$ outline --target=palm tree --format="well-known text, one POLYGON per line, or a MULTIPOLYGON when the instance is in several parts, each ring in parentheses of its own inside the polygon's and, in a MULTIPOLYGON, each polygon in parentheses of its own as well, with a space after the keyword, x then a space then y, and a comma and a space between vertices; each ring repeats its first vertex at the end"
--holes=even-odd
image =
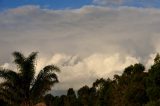
POLYGON ((36 77, 35 74, 35 65, 36 61, 35 61, 37 56, 37 52, 33 52, 27 57, 25 57, 22 53, 18 52, 14 52, 13 54, 14 58, 14 63, 15 63, 17 67, 17 71, 13 71, 8 69, 1 68, 0 71, 0 76, 3 80, 4 81, 0 83, 0 99, 1 99, 11 105, 16 106, 32 106, 37 103, 38 103, 38 99, 39 100, 45 95, 47 91, 51 90, 51 87, 56 83, 58 83, 58 78, 55 72, 59 72, 60 71, 59 68, 53 65, 50 65, 46 66, 41 70, 40 71, 36 77))

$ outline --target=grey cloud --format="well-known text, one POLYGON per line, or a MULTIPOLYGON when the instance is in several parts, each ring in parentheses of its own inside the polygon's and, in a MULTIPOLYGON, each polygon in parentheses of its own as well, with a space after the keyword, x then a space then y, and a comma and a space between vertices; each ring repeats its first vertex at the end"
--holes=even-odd
POLYGON ((95 4, 102 5, 118 5, 122 4, 124 0, 93 0, 94 5, 95 4))
POLYGON ((156 8, 160 6, 156 5, 160 3, 160 1, 158 0, 94 0, 91 2, 95 5, 106 6, 112 7, 127 6, 133 6, 131 7, 140 6, 146 8, 156 8))
POLYGON ((160 34, 160 20, 160 10, 151 8, 137 8, 123 7, 113 8, 107 7, 89 6, 83 7, 79 9, 63 10, 53 10, 41 9, 40 7, 30 6, 25 6, 6 11, 0 13, 0 46, 1 50, 0 57, 0 64, 9 63, 12 61, 11 53, 16 50, 21 51, 27 54, 33 51, 39 51, 41 57, 39 62, 38 69, 39 69, 44 65, 51 63, 55 63, 55 60, 59 61, 57 64, 64 67, 61 69, 64 70, 60 76, 63 82, 59 85, 61 88, 65 88, 72 84, 77 88, 85 83, 90 84, 95 79, 104 75, 107 76, 111 76, 115 73, 121 71, 127 65, 134 63, 138 61, 142 61, 147 62, 150 55, 156 52, 160 52, 160 34), (56 53, 65 54, 55 58, 56 53), (97 64, 97 68, 93 69, 92 68, 96 63, 100 63, 101 65, 97 64), (85 79, 81 82, 77 82, 80 80, 75 78, 85 79), (112 70, 108 67, 117 67, 112 70), (117 57, 113 54, 117 54, 118 52, 119 56, 117 57), (110 66, 105 65, 110 63, 110 66), (70 78, 64 76, 70 76, 71 80, 70 78), (106 60, 109 58, 111 60, 106 60), (61 61, 57 60, 60 59, 61 61))

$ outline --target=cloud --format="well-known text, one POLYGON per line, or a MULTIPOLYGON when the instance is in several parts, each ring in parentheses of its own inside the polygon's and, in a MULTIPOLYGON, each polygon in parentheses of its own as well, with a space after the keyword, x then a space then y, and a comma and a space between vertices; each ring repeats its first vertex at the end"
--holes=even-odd
POLYGON ((142 8, 120 7, 114 8, 108 7, 90 6, 86 6, 79 9, 61 10, 54 10, 42 9, 37 6, 25 6, 17 8, 8 10, 0 13, 0 46, 1 50, 0 57, 0 64, 9 63, 10 65, 12 60, 11 53, 16 50, 21 51, 26 55, 33 51, 39 51, 40 57, 37 64, 37 70, 41 69, 45 65, 52 63, 60 66, 62 71, 59 76, 61 81, 60 85, 54 86, 58 89, 64 89, 70 87, 77 88, 85 84, 91 84, 96 78, 103 77, 111 77, 113 74, 122 72, 124 67, 139 61, 145 64, 151 64, 152 63, 147 61, 150 60, 150 55, 160 51, 160 45, 160 35, 159 37, 160 31, 160 21, 159 23, 160 15, 160 10, 152 8, 142 8))
MULTIPOLYGON (((125 56, 123 57, 119 54, 117 53, 112 55, 100 54, 93 54, 87 57, 83 57, 83 58, 78 56, 74 56, 63 54, 56 54, 51 57, 50 60, 46 59, 48 61, 43 61, 43 64, 40 65, 43 66, 49 64, 54 64, 60 67, 62 71, 59 75, 60 82, 54 89, 59 90, 57 89, 61 89, 66 90, 64 89, 72 87, 76 90, 85 85, 87 85, 91 86, 93 82, 94 81, 98 78, 104 77, 105 78, 109 77, 112 78, 114 74, 121 74, 124 68, 129 65, 132 64, 137 63, 139 60, 134 57, 130 56, 125 56)), ((37 63, 42 62, 41 59, 37 63)))
POLYGON ((94 5, 95 4, 102 5, 118 5, 122 4, 124 0, 93 0, 94 5))
POLYGON ((9 68, 9 63, 4 63, 4 64, 0 66, 0 68, 9 68))
POLYGON ((94 0, 91 2, 95 5, 106 6, 116 7, 114 6, 118 7, 116 6, 123 6, 138 7, 142 7, 149 8, 147 7, 152 8, 150 7, 156 8, 160 6, 158 5, 160 2, 159 0, 94 0))

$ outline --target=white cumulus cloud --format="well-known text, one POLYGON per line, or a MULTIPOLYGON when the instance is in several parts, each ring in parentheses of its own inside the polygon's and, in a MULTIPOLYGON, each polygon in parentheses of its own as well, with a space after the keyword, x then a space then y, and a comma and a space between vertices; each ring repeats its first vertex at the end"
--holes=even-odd
MULTIPOLYGON (((89 56, 85 57, 74 56, 63 54, 56 54, 52 56, 49 60, 43 61, 43 64, 40 65, 43 66, 44 66, 48 64, 54 64, 60 67, 61 71, 59 74, 60 83, 56 86, 55 85, 54 89, 64 89, 64 90, 70 87, 72 87, 75 89, 77 89, 83 86, 83 85, 87 85, 91 86, 93 82, 94 81, 98 78, 108 78, 108 77, 112 78, 114 74, 120 74, 123 72, 124 68, 132 64, 138 63, 140 61, 134 57, 127 55, 129 56, 123 56, 117 53, 112 55, 102 54, 93 54, 89 56)), ((41 63, 41 59, 40 59, 37 64, 41 63)))

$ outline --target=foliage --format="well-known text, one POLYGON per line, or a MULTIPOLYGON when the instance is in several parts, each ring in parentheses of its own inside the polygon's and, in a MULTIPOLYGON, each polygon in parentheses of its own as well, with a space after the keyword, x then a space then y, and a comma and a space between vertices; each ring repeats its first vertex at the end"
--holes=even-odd
POLYGON ((0 99, 9 104, 15 106, 31 106, 39 102, 46 93, 46 92, 50 90, 53 85, 58 82, 58 78, 55 72, 59 72, 60 71, 59 68, 53 65, 50 65, 46 66, 41 70, 40 71, 36 77, 35 74, 36 69, 35 65, 36 65, 37 52, 35 52, 31 53, 28 57, 25 57, 22 53, 18 52, 14 52, 13 54, 14 58, 14 62, 16 65, 18 70, 14 71, 7 69, 1 68, 0 71, 0 77, 3 78, 4 81, 0 83, 0 99))
POLYGON ((37 77, 34 77, 35 72, 33 71, 35 67, 33 67, 35 63, 34 62, 34 58, 36 57, 36 53, 32 53, 29 57, 25 58, 20 54, 16 57, 15 62, 17 65, 19 73, 14 72, 11 70, 5 69, 1 69, 0 76, 6 80, 1 83, 0 102, 3 106, 10 106, 6 103, 12 104, 11 103, 24 103, 30 102, 34 104, 41 100, 45 102, 47 106, 159 106, 160 102, 160 56, 158 53, 154 60, 154 63, 147 71, 142 63, 137 63, 126 67, 121 75, 114 75, 113 79, 109 79, 101 78, 96 80, 90 87, 86 85, 78 89, 76 93, 73 88, 69 88, 66 95, 56 96, 51 95, 53 94, 48 94, 44 96, 48 90, 50 90, 51 85, 52 85, 58 81, 57 77, 53 70, 58 71, 60 70, 53 65, 47 66, 41 70, 37 77))
POLYGON ((111 79, 106 79, 102 78, 98 79, 94 82, 92 87, 89 87, 86 85, 80 88, 77 92, 77 97, 73 91, 73 88, 69 88, 67 95, 64 95, 53 100, 54 101, 53 106, 159 106, 160 102, 160 57, 158 53, 154 60, 154 63, 148 71, 144 69, 146 68, 141 63, 137 63, 133 65, 131 65, 125 68, 123 73, 121 74, 123 75, 114 75, 114 77, 111 81, 111 79), (57 101, 61 101, 62 102, 58 105, 54 104, 58 102, 57 101), (74 105, 70 103, 75 103, 74 105), (72 97, 72 99, 69 98, 72 97))

